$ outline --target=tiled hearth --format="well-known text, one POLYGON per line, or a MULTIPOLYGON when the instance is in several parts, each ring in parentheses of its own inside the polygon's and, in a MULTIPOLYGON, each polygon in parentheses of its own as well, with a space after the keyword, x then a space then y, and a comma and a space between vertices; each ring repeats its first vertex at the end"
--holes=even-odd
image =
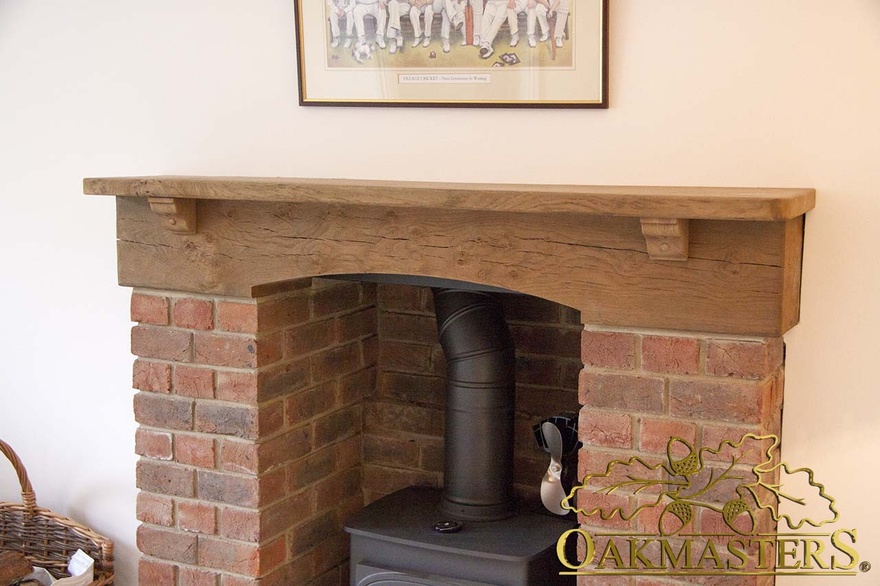
MULTIPOLYGON (((623 455, 660 456, 671 434, 705 445, 749 431, 779 432, 782 395, 783 333, 797 321, 803 215, 812 205, 812 191, 681 190, 637 188, 540 188, 344 182, 161 179, 87 180, 87 192, 118 196, 120 283, 135 287, 132 302, 135 403, 138 453, 140 584, 229 586, 348 583, 347 538, 341 528, 344 518, 381 496, 410 485, 442 485, 443 356, 437 343, 430 291, 422 287, 310 278, 321 274, 390 273, 452 278, 526 293, 500 295, 517 345, 515 488, 522 499, 532 501, 548 462, 534 444, 529 427, 542 417, 581 408, 581 475, 623 455)), ((706 514, 696 525, 707 530, 719 521, 706 514)), ((620 584, 654 584, 623 577, 620 584)))

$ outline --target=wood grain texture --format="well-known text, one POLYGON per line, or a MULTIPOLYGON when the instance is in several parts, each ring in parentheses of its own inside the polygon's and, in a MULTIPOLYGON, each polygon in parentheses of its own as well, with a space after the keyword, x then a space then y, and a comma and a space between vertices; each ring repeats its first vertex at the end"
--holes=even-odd
POLYGON ((815 206, 815 190, 809 189, 706 188, 700 187, 627 187, 548 185, 483 184, 354 180, 340 179, 238 178, 160 176, 150 177, 90 178, 83 181, 86 194, 137 197, 167 197, 212 200, 232 200, 322 204, 365 205, 398 208, 444 209, 542 214, 566 213, 631 217, 777 221, 799 217, 815 206))
POLYGON ((450 278, 501 287, 555 301, 580 310, 584 323, 621 327, 653 328, 778 337, 796 321, 801 250, 798 221, 736 221, 698 220, 690 221, 689 260, 681 262, 652 261, 648 256, 638 217, 560 213, 531 214, 481 210, 410 208, 259 201, 201 200, 199 204, 199 234, 180 235, 161 228, 161 218, 152 213, 145 198, 119 197, 117 201, 119 276, 121 285, 235 296, 258 295, 262 285, 307 277, 351 273, 388 273, 450 278))

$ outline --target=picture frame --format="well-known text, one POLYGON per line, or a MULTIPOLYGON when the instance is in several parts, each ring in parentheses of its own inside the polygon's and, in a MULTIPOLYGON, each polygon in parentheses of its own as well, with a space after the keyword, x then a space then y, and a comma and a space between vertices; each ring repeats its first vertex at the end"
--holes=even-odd
POLYGON ((300 106, 504 107, 509 108, 608 108, 608 0, 294 0, 300 106))

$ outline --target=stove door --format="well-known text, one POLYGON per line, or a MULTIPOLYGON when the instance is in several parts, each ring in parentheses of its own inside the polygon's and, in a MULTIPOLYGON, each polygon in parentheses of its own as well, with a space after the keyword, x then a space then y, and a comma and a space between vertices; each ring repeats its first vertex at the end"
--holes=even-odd
POLYGON ((357 564, 353 586, 494 586, 487 583, 446 577, 437 575, 432 575, 394 571, 364 564, 357 564))

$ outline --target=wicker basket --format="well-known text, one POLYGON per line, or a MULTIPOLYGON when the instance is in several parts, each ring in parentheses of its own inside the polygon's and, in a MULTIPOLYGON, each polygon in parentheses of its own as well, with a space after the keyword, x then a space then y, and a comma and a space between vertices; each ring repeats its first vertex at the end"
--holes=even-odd
POLYGON ((97 534, 83 525, 36 505, 36 498, 23 463, 7 443, 0 439, 0 451, 12 464, 18 476, 22 492, 22 504, 0 501, 0 550, 18 551, 26 556, 33 565, 45 568, 56 578, 67 577, 66 567, 77 549, 81 549, 95 559, 95 580, 90 586, 105 586, 113 584, 114 577, 113 564, 113 542, 97 534))

